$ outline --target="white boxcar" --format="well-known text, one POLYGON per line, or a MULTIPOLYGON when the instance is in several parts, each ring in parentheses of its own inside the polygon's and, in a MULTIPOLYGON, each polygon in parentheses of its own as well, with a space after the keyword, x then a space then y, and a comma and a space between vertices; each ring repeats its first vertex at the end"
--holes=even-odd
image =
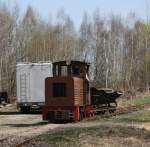
POLYGON ((51 77, 52 75, 52 63, 19 63, 21 64, 17 64, 16 70, 17 86, 17 95, 18 107, 20 107, 21 112, 27 112, 31 110, 31 108, 40 108, 44 105, 45 101, 45 78, 47 77, 51 77))

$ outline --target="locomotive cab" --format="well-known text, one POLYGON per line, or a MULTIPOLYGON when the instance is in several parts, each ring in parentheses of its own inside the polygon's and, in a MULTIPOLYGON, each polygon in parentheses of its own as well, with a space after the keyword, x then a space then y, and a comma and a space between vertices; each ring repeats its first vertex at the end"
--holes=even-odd
POLYGON ((78 61, 70 61, 72 62, 65 61, 62 61, 58 62, 54 62, 53 65, 53 74, 54 78, 56 76, 61 76, 61 77, 65 76, 69 76, 83 78, 83 79, 86 78, 87 75, 89 75, 89 65, 91 64, 87 63, 78 61))
POLYGON ((66 121, 64 120, 71 121, 78 121, 82 119, 84 117, 89 117, 92 113, 92 108, 90 105, 90 100, 89 79, 89 68, 90 64, 88 63, 77 61, 69 61, 71 62, 65 61, 61 61, 59 62, 54 62, 53 65, 53 77, 50 77, 46 78, 45 83, 45 105, 43 109, 43 119, 45 120, 58 121, 66 121))

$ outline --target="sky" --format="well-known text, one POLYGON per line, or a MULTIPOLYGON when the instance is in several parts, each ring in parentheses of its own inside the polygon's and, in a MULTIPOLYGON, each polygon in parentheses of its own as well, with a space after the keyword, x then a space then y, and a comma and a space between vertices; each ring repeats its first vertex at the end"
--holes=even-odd
POLYGON ((1 1, 5 3, 11 8, 15 3, 18 5, 22 16, 29 5, 33 7, 39 14, 42 18, 46 20, 55 18, 56 14, 57 14, 58 10, 63 9, 65 10, 65 13, 69 15, 73 20, 76 26, 78 26, 81 22, 84 12, 86 12, 90 15, 92 16, 93 12, 97 9, 99 9, 101 15, 105 17, 106 17, 112 14, 112 13, 116 15, 120 15, 125 18, 131 12, 135 12, 138 17, 146 20, 146 17, 149 12, 150 15, 150 0, 0 0, 1 1))

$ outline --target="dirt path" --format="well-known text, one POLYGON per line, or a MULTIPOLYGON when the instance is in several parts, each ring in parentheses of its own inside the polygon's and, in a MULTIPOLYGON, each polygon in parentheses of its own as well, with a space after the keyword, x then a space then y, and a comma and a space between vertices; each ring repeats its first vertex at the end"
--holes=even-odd
POLYGON ((86 122, 75 123, 59 124, 55 124, 44 122, 43 123, 41 115, 26 115, 18 114, 16 115, 0 115, 0 147, 14 146, 19 143, 30 138, 37 136, 48 131, 53 131, 70 127, 87 127, 94 126, 100 124, 99 122, 92 122, 84 123, 86 122))
POLYGON ((59 127, 59 124, 45 124, 42 122, 41 115, 21 115, 17 114, 19 115, 0 115, 0 147, 2 146, 6 147, 7 146, 12 146, 18 143, 18 142, 22 142, 24 140, 43 133, 43 132, 47 132, 45 131, 59 127))

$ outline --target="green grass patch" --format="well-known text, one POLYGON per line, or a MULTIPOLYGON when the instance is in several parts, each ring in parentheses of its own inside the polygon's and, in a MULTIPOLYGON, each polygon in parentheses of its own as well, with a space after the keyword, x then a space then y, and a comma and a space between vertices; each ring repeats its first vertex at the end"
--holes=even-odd
POLYGON ((83 141, 89 141, 88 138, 90 135, 90 139, 93 140, 97 140, 103 137, 120 137, 124 138, 125 137, 134 137, 140 139, 150 139, 150 137, 149 132, 144 129, 139 129, 131 127, 115 125, 99 125, 99 126, 83 128, 73 128, 67 129, 53 133, 48 133, 40 136, 34 141, 37 142, 44 143, 44 145, 58 147, 74 147, 81 146, 83 145, 83 141), (91 139, 92 138, 94 139, 91 139))
POLYGON ((140 111, 133 112, 129 114, 122 115, 109 119, 114 121, 117 122, 124 122, 128 123, 133 122, 138 123, 139 122, 143 123, 150 122, 150 110, 138 110, 140 111))
MULTIPOLYGON (((80 136, 83 134, 89 135, 91 134, 95 134, 95 133, 97 130, 97 128, 73 128, 69 129, 65 129, 64 131, 61 131, 54 133, 51 134, 51 133, 40 136, 37 140, 39 140, 43 142, 45 142, 49 145, 53 145, 55 147, 61 147, 59 146, 64 147, 68 146, 71 147, 75 147, 80 146, 80 136)), ((100 130, 103 131, 103 130, 104 129, 100 130)))
POLYGON ((142 98, 134 98, 129 100, 125 100, 121 102, 121 105, 126 107, 130 105, 139 105, 148 104, 149 103, 150 105, 150 97, 144 97, 142 98))
MULTIPOLYGON (((99 121, 101 123, 96 126, 92 127, 81 127, 61 128, 55 131, 49 131, 48 133, 41 135, 34 140, 34 143, 39 145, 39 146, 68 147, 72 147, 83 146, 85 142, 86 143, 90 145, 88 146, 93 146, 99 141, 100 143, 100 139, 105 138, 111 138, 113 139, 114 137, 119 138, 135 138, 135 139, 147 142, 150 138, 150 131, 148 131, 144 129, 137 128, 127 125, 131 123, 129 122, 141 123, 150 122, 150 110, 143 109, 143 110, 136 111, 131 113, 113 117, 111 118, 103 118, 96 116, 92 123, 99 121)), ((142 100, 142 104, 148 102, 147 98, 143 98, 142 100)), ((141 104, 141 101, 136 101, 136 104, 141 104)), ((85 123, 89 123, 86 120, 85 123)), ((119 141, 118 144, 120 144, 119 141)))

